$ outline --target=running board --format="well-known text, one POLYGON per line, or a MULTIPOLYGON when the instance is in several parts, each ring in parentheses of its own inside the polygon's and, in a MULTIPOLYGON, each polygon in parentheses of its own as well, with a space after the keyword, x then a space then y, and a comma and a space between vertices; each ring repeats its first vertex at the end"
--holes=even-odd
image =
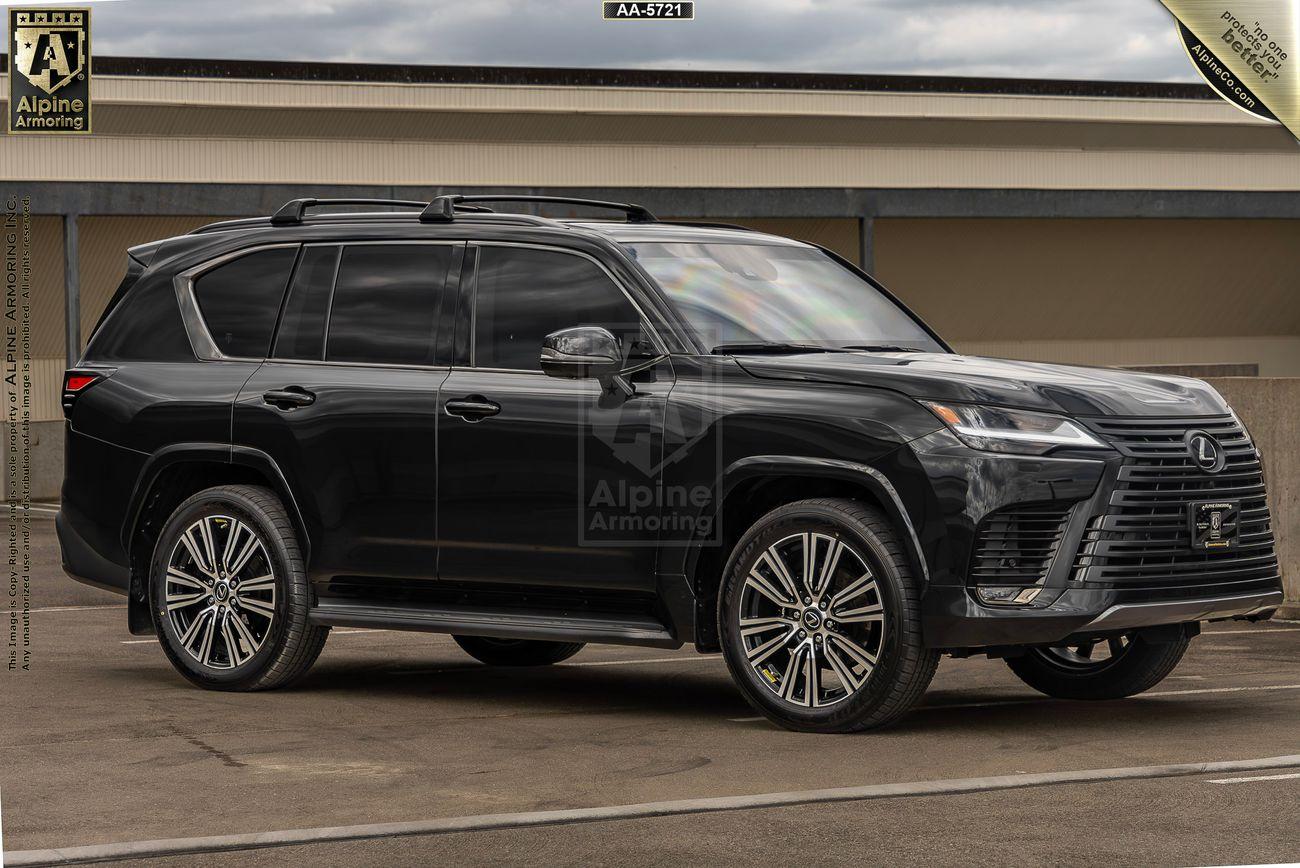
POLYGON ((678 649, 683 644, 661 623, 651 617, 623 614, 612 615, 591 614, 543 613, 461 606, 381 605, 329 600, 319 603, 309 611, 309 620, 319 625, 379 628, 502 638, 631 645, 678 649))

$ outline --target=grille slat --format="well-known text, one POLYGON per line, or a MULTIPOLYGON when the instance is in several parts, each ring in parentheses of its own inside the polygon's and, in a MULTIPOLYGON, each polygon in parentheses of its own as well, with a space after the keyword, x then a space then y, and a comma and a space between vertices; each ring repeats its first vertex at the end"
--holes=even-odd
POLYGON ((1074 562, 1076 582, 1114 588, 1160 588, 1175 594, 1185 589, 1265 581, 1278 576, 1278 563, 1258 451, 1233 416, 1158 419, 1080 419, 1125 456, 1106 514, 1091 519, 1074 562), (1192 549, 1188 504, 1216 500, 1240 501, 1237 545, 1226 551, 1200 551, 1192 549), (1217 439, 1225 451, 1226 465, 1218 474, 1205 473, 1193 463, 1184 441, 1190 430, 1206 431, 1217 439))
POLYGON ((1050 504, 1037 506, 1020 506, 996 512, 982 522, 978 531, 970 575, 977 584, 1033 585, 1044 579, 1064 535, 1069 506, 1050 504))

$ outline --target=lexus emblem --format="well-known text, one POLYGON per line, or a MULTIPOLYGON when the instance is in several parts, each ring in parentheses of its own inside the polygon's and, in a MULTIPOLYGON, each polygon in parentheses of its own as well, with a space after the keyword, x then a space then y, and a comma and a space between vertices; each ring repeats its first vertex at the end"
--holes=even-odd
POLYGON ((1203 431, 1190 431, 1186 436, 1185 441, 1192 460, 1198 468, 1207 473, 1216 473, 1222 470, 1226 462, 1226 457, 1222 446, 1215 438, 1203 431))

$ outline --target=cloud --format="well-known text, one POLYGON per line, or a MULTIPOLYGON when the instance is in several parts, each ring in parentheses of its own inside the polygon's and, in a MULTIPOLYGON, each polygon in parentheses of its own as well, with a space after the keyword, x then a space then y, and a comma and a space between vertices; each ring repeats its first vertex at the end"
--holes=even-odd
POLYGON ((1156 0, 1010 0, 1003 2, 961 0, 698 0, 694 22, 604 22, 592 0, 283 0, 132 0, 95 6, 95 39, 100 54, 182 57, 531 66, 625 67, 959 75, 1132 80, 1196 80, 1177 40, 1172 20, 1156 0))

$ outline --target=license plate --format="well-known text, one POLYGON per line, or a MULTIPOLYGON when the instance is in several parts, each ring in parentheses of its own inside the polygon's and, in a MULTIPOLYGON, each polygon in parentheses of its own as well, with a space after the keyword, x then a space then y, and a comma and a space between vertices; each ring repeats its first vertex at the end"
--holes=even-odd
POLYGON ((1196 551, 1218 551, 1229 550, 1237 546, 1240 506, 1239 501, 1196 502, 1189 506, 1189 525, 1192 547, 1196 551))

